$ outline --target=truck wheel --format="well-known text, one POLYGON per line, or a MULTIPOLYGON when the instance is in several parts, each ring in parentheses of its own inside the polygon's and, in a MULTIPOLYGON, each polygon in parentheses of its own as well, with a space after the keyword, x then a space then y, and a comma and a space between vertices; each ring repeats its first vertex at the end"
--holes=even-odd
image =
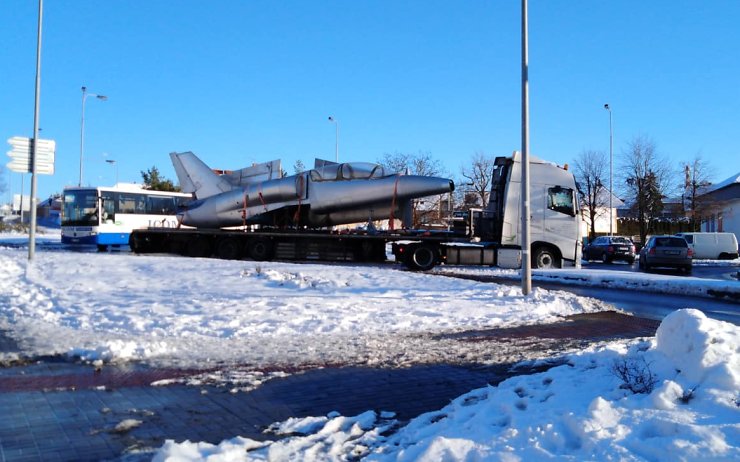
POLYGON ((532 267, 539 269, 561 268, 561 259, 551 248, 542 246, 535 248, 532 257, 532 267))
POLYGON ((219 258, 223 259, 232 260, 239 259, 241 255, 241 248, 238 241, 236 239, 228 238, 227 239, 223 239, 218 242, 217 248, 216 252, 219 258))
POLYGON ((431 269, 436 265, 438 258, 438 250, 432 246, 423 245, 413 248, 406 258, 406 266, 413 270, 426 271, 431 269))
POLYGON ((257 261, 261 261, 270 260, 272 257, 273 247, 272 243, 269 239, 263 238, 257 238, 249 241, 247 248, 247 252, 250 258, 257 261))

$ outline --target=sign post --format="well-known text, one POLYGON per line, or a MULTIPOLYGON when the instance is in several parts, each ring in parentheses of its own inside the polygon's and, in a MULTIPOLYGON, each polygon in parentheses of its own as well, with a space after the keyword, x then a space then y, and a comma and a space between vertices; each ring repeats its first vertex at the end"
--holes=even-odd
POLYGON ((32 262, 35 252, 35 246, 36 214, 37 216, 36 204, 37 182, 36 175, 38 163, 37 146, 39 127, 40 80, 41 78, 41 57, 42 35, 43 0, 39 0, 37 39, 36 73, 35 86, 35 101, 34 114, 33 137, 31 161, 31 220, 29 238, 29 248, 28 259, 32 262))

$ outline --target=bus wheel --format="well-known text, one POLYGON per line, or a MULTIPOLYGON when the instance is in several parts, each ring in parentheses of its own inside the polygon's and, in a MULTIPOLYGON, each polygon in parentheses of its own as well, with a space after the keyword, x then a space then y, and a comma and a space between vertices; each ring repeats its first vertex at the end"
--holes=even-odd
POLYGON ((543 246, 535 248, 533 253, 531 262, 533 267, 539 269, 543 269, 560 268, 562 264, 559 255, 549 247, 543 246))
POLYGON ((238 241, 234 239, 227 238, 222 240, 218 243, 216 252, 219 258, 223 259, 232 260, 239 259, 241 255, 241 249, 238 241))
POLYGON ((273 251, 273 246, 271 240, 264 238, 256 238, 249 241, 247 245, 247 251, 248 255, 252 260, 260 261, 271 260, 273 251))
POLYGON ((211 254, 211 248, 210 244, 207 239, 200 237, 192 240, 188 243, 188 255, 192 257, 209 257, 211 254))
POLYGON ((412 249, 406 257, 406 266, 413 270, 426 271, 431 269, 436 265, 438 258, 438 252, 436 248, 428 245, 421 245, 412 249))

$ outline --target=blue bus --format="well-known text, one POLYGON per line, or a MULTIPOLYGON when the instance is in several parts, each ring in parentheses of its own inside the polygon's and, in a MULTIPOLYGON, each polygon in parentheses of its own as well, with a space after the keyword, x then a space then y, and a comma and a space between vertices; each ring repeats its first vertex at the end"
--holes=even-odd
POLYGON ((106 251, 109 246, 116 247, 128 245, 131 231, 135 229, 154 227, 178 227, 177 211, 187 202, 192 199, 192 195, 183 193, 147 190, 136 184, 119 184, 113 187, 69 187, 64 189, 61 218, 61 240, 63 244, 75 246, 97 246, 99 251, 106 251))

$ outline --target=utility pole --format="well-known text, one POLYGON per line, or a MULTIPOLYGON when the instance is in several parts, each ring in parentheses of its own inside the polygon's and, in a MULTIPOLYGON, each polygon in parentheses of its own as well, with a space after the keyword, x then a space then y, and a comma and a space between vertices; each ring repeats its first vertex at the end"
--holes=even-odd
POLYGON ((33 140, 31 144, 31 191, 30 206, 31 210, 28 261, 33 260, 35 252, 35 236, 37 212, 36 207, 36 197, 37 181, 36 177, 37 161, 37 144, 39 128, 40 79, 41 77, 41 55, 42 33, 43 0, 39 0, 37 40, 36 72, 35 85, 35 104, 34 111, 33 140))
POLYGON ((531 268, 530 249, 531 245, 530 230, 530 197, 529 146, 529 121, 528 104, 529 100, 528 87, 528 9, 527 0, 522 0, 522 157, 521 161, 522 175, 521 187, 522 207, 521 213, 522 255, 522 262, 521 285, 523 295, 528 295, 531 291, 531 268))

